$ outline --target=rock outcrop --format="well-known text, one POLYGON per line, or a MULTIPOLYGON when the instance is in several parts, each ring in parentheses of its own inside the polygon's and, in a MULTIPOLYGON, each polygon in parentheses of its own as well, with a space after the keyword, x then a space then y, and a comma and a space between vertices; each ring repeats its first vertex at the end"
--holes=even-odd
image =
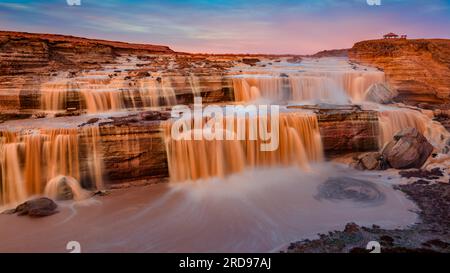
POLYGON ((359 155, 356 159, 355 166, 357 169, 366 170, 384 170, 388 168, 388 164, 381 153, 377 152, 369 152, 359 155))
POLYGON ((391 167, 398 169, 420 168, 425 162, 431 154, 433 150, 433 147, 421 133, 415 128, 406 128, 397 133, 392 141, 387 144, 383 149, 382 154, 391 167))
POLYGON ((315 53, 312 57, 320 58, 323 57, 347 57, 349 49, 334 49, 330 50, 325 50, 315 53))
POLYGON ((317 111, 319 126, 325 152, 330 155, 337 154, 343 154, 347 152, 354 152, 373 151, 378 149, 378 117, 376 112, 362 110, 351 107, 347 109, 321 109, 317 111))
POLYGON ((40 217, 49 216, 54 214, 58 212, 57 210, 57 204, 52 200, 48 198, 42 197, 43 198, 38 198, 27 201, 19 205, 14 209, 7 212, 8 214, 12 214, 17 213, 17 215, 22 216, 27 215, 31 217, 40 217))
POLYGON ((62 35, 42 34, 16 32, 0 31, 0 75, 11 75, 24 74, 42 71, 67 69, 91 68, 95 67, 99 64, 112 61, 119 54, 132 52, 136 54, 167 53, 174 53, 169 47, 165 46, 137 44, 132 44, 120 42, 90 39, 62 35))
POLYGON ((397 100, 406 103, 416 105, 420 103, 440 104, 450 102, 450 39, 420 39, 416 40, 396 39, 385 39, 383 40, 373 40, 358 42, 349 51, 349 57, 352 61, 377 67, 385 72, 386 78, 390 85, 398 91, 397 100))
POLYGON ((392 102, 394 98, 398 95, 398 92, 394 89, 390 88, 390 87, 383 83, 377 83, 369 87, 365 94, 365 100, 381 104, 387 104, 392 102))

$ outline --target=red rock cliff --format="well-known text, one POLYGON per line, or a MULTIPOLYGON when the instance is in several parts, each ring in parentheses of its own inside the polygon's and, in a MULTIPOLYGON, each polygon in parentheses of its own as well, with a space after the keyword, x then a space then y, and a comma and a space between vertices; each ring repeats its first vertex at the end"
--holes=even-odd
POLYGON ((108 62, 114 59, 115 55, 125 52, 138 54, 141 53, 172 53, 173 51, 167 46, 136 44, 132 44, 121 42, 90 39, 61 35, 0 31, 0 75, 13 75, 30 73, 45 72, 52 69, 57 70, 67 68, 92 68, 99 64, 108 62))
POLYGON ((450 102, 450 39, 420 39, 416 40, 396 39, 383 39, 357 42, 349 52, 349 57, 353 61, 369 65, 375 66, 385 71, 387 79, 391 85, 399 91, 398 101, 411 104, 426 103, 434 104, 439 103, 446 103, 450 102))

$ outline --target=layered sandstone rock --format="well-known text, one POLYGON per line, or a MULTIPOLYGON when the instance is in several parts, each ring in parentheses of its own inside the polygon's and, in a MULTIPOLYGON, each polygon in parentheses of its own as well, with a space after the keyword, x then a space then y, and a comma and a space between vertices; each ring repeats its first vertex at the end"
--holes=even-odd
MULTIPOLYGON (((0 109, 11 114, 26 113, 34 113, 38 110, 57 111, 69 109, 86 110, 89 100, 103 101, 113 95, 119 100, 120 108, 133 108, 145 106, 142 100, 142 92, 155 92, 155 98, 151 106, 155 104, 168 105, 169 96, 176 98, 179 103, 192 103, 194 95, 202 95, 206 102, 230 101, 234 99, 230 90, 231 81, 227 80, 225 70, 242 61, 242 56, 226 55, 209 55, 177 53, 165 46, 146 45, 88 39, 69 36, 12 32, 0 32, 0 109), (87 95, 80 91, 92 91, 93 96, 87 95), (156 98, 163 92, 166 98, 156 98)), ((109 108, 117 107, 117 101, 108 102, 109 108)), ((93 109, 95 110, 116 110, 114 109, 93 109)))
POLYGON ((420 39, 416 40, 396 39, 385 39, 383 40, 374 40, 358 42, 349 51, 349 56, 351 60, 357 62, 378 67, 385 72, 387 81, 399 92, 397 99, 402 102, 416 105, 420 103, 441 104, 450 101, 450 39, 420 39))
POLYGON ((0 75, 13 75, 39 72, 41 69, 48 71, 49 67, 53 70, 66 68, 67 69, 91 68, 95 67, 99 64, 110 62, 119 54, 126 52, 132 52, 136 54, 163 53, 174 53, 169 47, 165 46, 134 44, 119 42, 89 39, 62 35, 40 34, 16 32, 0 31, 0 75))
POLYGON ((317 112, 318 116, 319 126, 324 147, 324 151, 328 154, 343 154, 347 152, 353 152, 372 151, 378 149, 378 117, 376 111, 365 111, 353 108, 345 110, 341 109, 337 110, 332 110, 322 109, 317 112))

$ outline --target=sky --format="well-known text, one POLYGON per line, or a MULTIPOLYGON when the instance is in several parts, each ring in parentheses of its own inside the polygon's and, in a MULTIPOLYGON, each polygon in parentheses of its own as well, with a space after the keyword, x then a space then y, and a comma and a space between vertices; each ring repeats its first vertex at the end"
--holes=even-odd
POLYGON ((61 34, 120 41, 166 45, 177 51, 199 53, 230 53, 309 54, 326 49, 350 48, 357 41, 380 38, 385 33, 407 34, 411 38, 450 38, 450 0, 381 0, 381 5, 368 5, 368 0, 236 0, 232 1, 220 0, 165 0, 161 1, 115 0, 81 0, 81 6, 71 6, 67 3, 75 0, 0 0, 0 30, 7 30, 61 34))

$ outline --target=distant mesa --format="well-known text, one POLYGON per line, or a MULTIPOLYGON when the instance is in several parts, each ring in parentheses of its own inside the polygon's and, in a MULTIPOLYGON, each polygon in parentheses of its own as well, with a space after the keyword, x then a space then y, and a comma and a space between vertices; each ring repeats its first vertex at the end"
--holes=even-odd
POLYGON ((311 56, 314 57, 320 58, 323 57, 347 57, 349 49, 333 49, 331 50, 326 50, 320 51, 316 53, 313 55, 311 56))

